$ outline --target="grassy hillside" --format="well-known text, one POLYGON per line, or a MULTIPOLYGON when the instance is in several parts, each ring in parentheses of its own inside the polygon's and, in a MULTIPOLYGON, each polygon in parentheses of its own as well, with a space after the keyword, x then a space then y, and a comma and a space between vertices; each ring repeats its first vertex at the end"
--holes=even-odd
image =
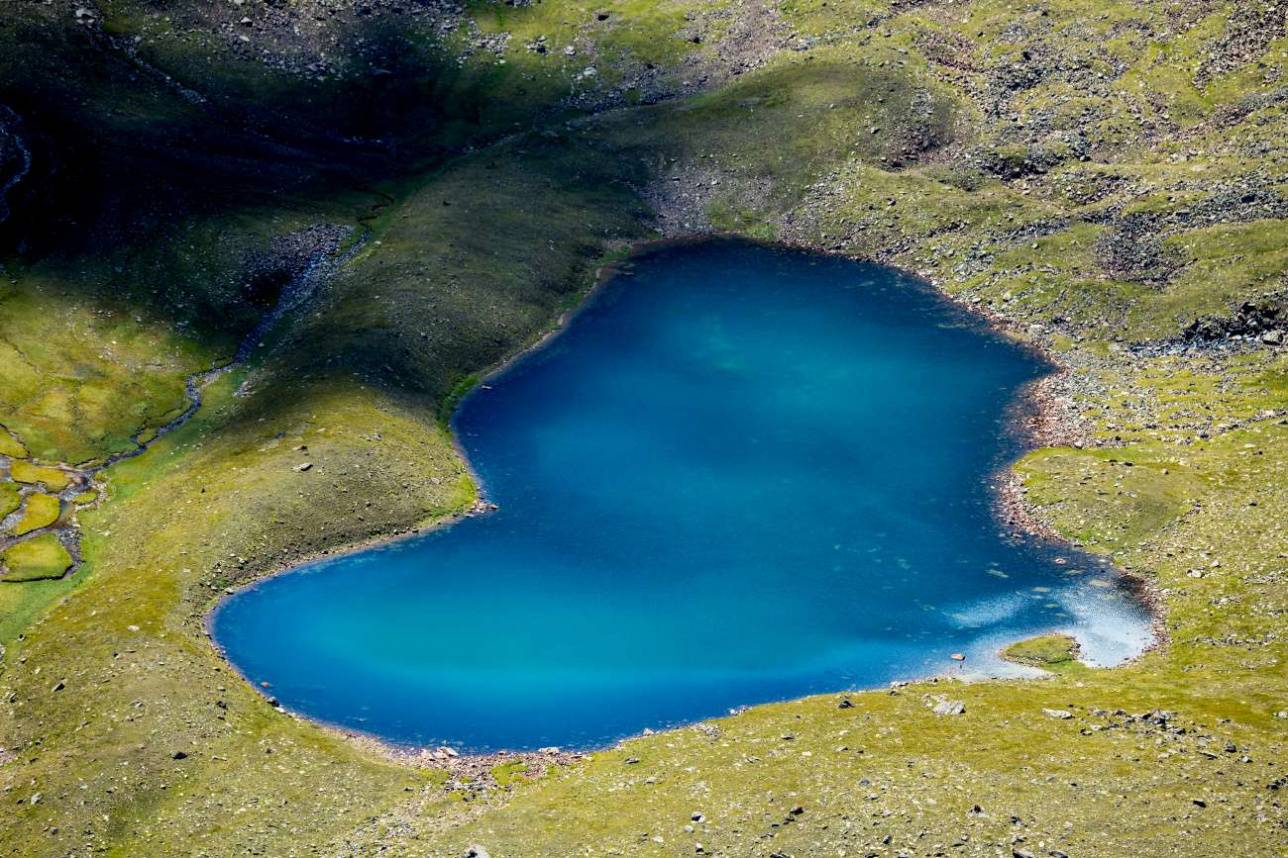
MULTIPOLYGON (((156 4, 123 1, 24 8, 0 24, 0 99, 20 114, 36 168, 11 197, 0 311, 0 463, 81 464, 133 447, 184 407, 187 377, 225 362, 309 259, 333 260, 320 288, 206 387, 194 419, 98 477, 101 494, 73 508, 83 563, 64 580, 0 580, 0 783, 14 810, 0 827, 2 855, 334 854, 463 855, 476 843, 493 855, 891 855, 1276 855, 1288 848, 1282 781, 1288 736, 1283 629, 1288 575, 1288 353, 1280 344, 1288 315, 1288 165, 1283 4, 845 2, 541 4, 472 3, 453 11, 379 4, 156 4), (948 679, 760 707, 727 719, 638 739, 528 779, 524 762, 466 772, 395 762, 374 748, 283 715, 223 663, 206 639, 203 616, 224 590, 315 555, 446 520, 471 506, 476 490, 442 425, 456 396, 481 372, 543 335, 632 241, 716 230, 883 260, 918 272, 1067 366, 1047 391, 1066 419, 1061 433, 1013 469, 1034 517, 1146 582, 1162 616, 1163 644, 1131 666, 1112 670, 1061 667, 1047 680, 962 684, 948 679), (93 158, 72 154, 82 129, 93 130, 93 158), (962 701, 963 715, 934 715, 939 699, 962 701)), ((1050 640, 1018 655, 1052 661, 1050 640)))

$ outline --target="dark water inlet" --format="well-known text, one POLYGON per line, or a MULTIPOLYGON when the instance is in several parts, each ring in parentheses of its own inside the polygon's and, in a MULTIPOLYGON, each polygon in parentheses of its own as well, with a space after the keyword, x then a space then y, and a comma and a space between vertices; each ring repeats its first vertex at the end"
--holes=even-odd
POLYGON ((716 242, 655 252, 637 260, 633 277, 611 281, 559 336, 465 399, 453 424, 497 511, 408 541, 310 565, 237 594, 218 610, 211 626, 228 656, 253 682, 268 681, 283 704, 302 713, 402 743, 451 743, 470 750, 595 746, 629 734, 724 713, 733 707, 951 670, 950 652, 965 651, 970 669, 990 673, 1015 671, 994 656, 1010 640, 1057 628, 1076 634, 1090 660, 1110 665, 1138 653, 1150 639, 1148 615, 1094 559, 1055 546, 1005 540, 993 517, 987 477, 1010 454, 1003 418, 1019 387, 1048 371, 1034 356, 984 330, 920 285, 884 267, 736 243, 716 242))

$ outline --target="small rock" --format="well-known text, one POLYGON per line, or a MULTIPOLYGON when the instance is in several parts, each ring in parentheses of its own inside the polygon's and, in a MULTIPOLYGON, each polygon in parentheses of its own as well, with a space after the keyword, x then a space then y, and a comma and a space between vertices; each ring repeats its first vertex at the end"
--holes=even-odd
POLYGON ((187 758, 188 754, 183 751, 175 751, 172 755, 172 759, 177 760, 182 760, 187 758))
POLYGON ((854 704, 849 698, 843 698, 838 704, 838 709, 846 709, 853 708, 854 704))
POLYGON ((297 472, 305 472, 309 470, 313 467, 312 463, 306 462, 295 466, 294 470, 297 472))
POLYGON ((1043 708, 1043 713, 1049 717, 1061 720, 1069 720, 1073 718, 1073 713, 1066 710, 1043 708))
POLYGON ((468 847, 466 854, 466 858, 490 858, 488 851, 482 845, 473 844, 468 847))
POLYGON ((965 706, 962 701, 950 700, 945 699, 938 702, 932 710, 934 714, 941 716, 952 716, 964 714, 965 710, 965 706))

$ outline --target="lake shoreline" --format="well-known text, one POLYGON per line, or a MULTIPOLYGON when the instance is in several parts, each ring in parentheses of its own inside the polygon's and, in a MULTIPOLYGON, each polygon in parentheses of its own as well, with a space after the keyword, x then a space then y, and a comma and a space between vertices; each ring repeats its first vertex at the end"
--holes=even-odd
MULTIPOLYGON (((476 486, 478 496, 469 508, 395 532, 381 534, 338 548, 309 553, 293 563, 241 585, 224 589, 203 613, 203 631, 221 660, 263 697, 272 700, 271 688, 262 688, 232 662, 213 634, 214 617, 230 598, 280 576, 302 571, 309 566, 430 534, 497 509, 488 498, 487 487, 468 456, 456 430, 456 420, 466 402, 527 357, 547 347, 583 312, 590 308, 606 284, 618 276, 631 276, 627 266, 652 253, 718 241, 738 243, 779 251, 797 252, 885 267, 904 277, 907 287, 922 290, 949 306, 963 321, 1023 349, 1052 371, 1021 386, 1002 416, 1002 434, 1009 439, 1000 454, 997 468, 987 476, 998 531, 1081 552, 1038 518, 1022 495, 1020 480, 1013 467, 1020 455, 1039 447, 1070 443, 1083 437, 1068 408, 1059 402, 1053 387, 1073 369, 1034 342, 1020 336, 1015 325, 999 315, 950 294, 928 276, 879 259, 858 257, 790 242, 768 242, 725 233, 701 233, 683 236, 646 239, 623 245, 622 254, 595 267, 588 287, 578 293, 575 304, 560 313, 548 329, 526 346, 479 373, 470 389, 448 400, 453 410, 444 422, 453 447, 476 486)), ((678 729, 735 714, 746 706, 721 714, 649 729, 616 739, 604 745, 578 750, 555 748, 477 752, 457 751, 446 745, 432 746, 396 743, 374 734, 298 712, 273 701, 279 713, 314 724, 325 731, 400 765, 442 769, 456 776, 487 777, 497 764, 521 762, 538 772, 551 765, 568 765, 644 735, 678 729)), ((1166 643, 1161 600, 1147 581, 1107 561, 1106 565, 1148 613, 1153 634, 1149 645, 1117 666, 1130 664, 1166 643)), ((953 676, 945 671, 898 681, 902 684, 947 679, 955 681, 991 681, 1005 677, 995 675, 953 676)), ((755 706, 879 690, 884 686, 871 686, 758 702, 755 706)))

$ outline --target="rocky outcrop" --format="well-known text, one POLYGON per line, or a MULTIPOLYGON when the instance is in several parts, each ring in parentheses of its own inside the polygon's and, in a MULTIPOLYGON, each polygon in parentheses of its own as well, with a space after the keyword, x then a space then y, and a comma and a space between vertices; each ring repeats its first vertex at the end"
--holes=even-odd
POLYGON ((1280 345, 1288 343, 1288 293, 1242 304, 1232 317, 1195 319, 1183 332, 1183 339, 1190 343, 1211 343, 1219 341, 1237 339, 1257 341, 1270 345, 1280 345))
POLYGON ((1284 35, 1288 24, 1288 0, 1262 0, 1237 4, 1223 34, 1210 46, 1196 76, 1196 84, 1205 85, 1214 77, 1234 71, 1262 57, 1274 41, 1284 35))

